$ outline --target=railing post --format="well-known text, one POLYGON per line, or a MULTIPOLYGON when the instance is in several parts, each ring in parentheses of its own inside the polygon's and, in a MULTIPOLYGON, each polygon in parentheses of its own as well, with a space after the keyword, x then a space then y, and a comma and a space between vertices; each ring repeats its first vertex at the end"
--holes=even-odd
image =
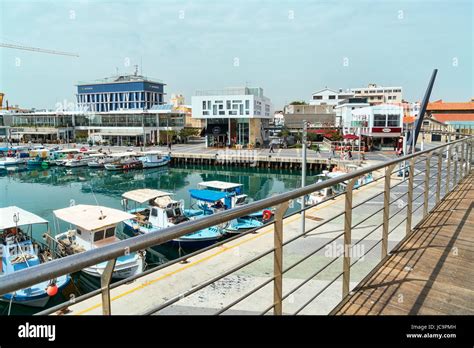
POLYGON ((441 149, 438 154, 438 158, 437 177, 436 196, 436 204, 438 204, 440 200, 441 184, 442 171, 443 155, 443 149, 441 149))
POLYGON ((428 206, 429 190, 430 184, 429 186, 430 176, 430 165, 432 153, 428 153, 426 156, 425 176, 424 185, 424 193, 423 218, 425 218, 428 213, 428 206))
POLYGON ((274 283, 273 293, 274 307, 274 315, 282 315, 282 290, 283 254, 283 217, 287 210, 289 205, 289 200, 277 206, 275 214, 274 225, 274 278, 275 276, 274 283))
POLYGON ((450 177, 451 159, 451 153, 452 149, 451 146, 448 145, 447 158, 447 167, 446 171, 447 173, 446 177, 445 192, 445 197, 450 191, 450 177))
POLYGON ((454 151, 453 158, 454 164, 453 183, 453 188, 457 185, 458 179, 457 175, 458 163, 458 144, 456 143, 454 147, 454 151))
POLYGON ((101 276, 101 287, 102 305, 102 309, 103 315, 111 315, 110 291, 110 284, 112 277, 113 272, 116 262, 116 258, 108 261, 103 273, 101 276))
POLYGON ((461 153, 460 170, 460 180, 462 180, 464 178, 465 174, 465 165, 464 161, 465 155, 465 148, 464 150, 465 140, 461 141, 461 153))
POLYGON ((390 206, 391 176, 392 172, 396 165, 391 165, 386 168, 385 174, 384 193, 384 199, 383 220, 382 243, 382 259, 387 256, 388 250, 388 238, 389 222, 390 206))
POLYGON ((346 187, 345 198, 345 210, 344 233, 344 242, 343 275, 343 282, 342 295, 344 299, 349 293, 350 281, 350 268, 351 258, 350 254, 351 248, 351 241, 352 219, 352 208, 353 188, 358 178, 352 178, 348 183, 346 187))
POLYGON ((412 158, 410 161, 409 178, 407 191, 408 189, 407 208, 407 214, 406 231, 406 235, 409 235, 411 232, 412 219, 413 205, 413 192, 414 174, 414 170, 415 158, 412 158))

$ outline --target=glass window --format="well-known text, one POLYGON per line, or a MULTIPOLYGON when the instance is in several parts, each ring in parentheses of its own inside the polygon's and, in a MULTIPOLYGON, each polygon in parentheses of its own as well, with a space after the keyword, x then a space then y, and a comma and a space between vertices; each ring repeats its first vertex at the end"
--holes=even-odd
POLYGON ((80 235, 82 234, 82 231, 78 228, 77 227, 76 232, 79 236, 80 235))
POLYGON ((385 127, 386 125, 386 116, 382 114, 374 114, 374 127, 385 127))
POLYGON ((111 228, 107 228, 105 232, 105 238, 113 237, 115 234, 115 227, 109 227, 111 228))
POLYGON ((98 231, 94 233, 94 242, 98 241, 103 239, 104 235, 104 231, 102 230, 103 231, 98 231))
POLYGON ((391 114, 393 115, 388 115, 388 119, 387 126, 392 127, 399 127, 400 125, 400 117, 399 115, 395 115, 391 114))
POLYGON ((335 99, 335 96, 333 95, 329 95, 329 99, 335 99))
POLYGON ((245 103, 245 108, 248 109, 249 109, 249 100, 246 100, 245 103))
POLYGON ((206 109, 206 101, 203 101, 202 104, 203 104, 202 108, 205 109, 206 109))
POLYGON ((157 214, 157 209, 153 208, 151 211, 151 216, 155 217, 159 214, 157 214))
POLYGON ((213 115, 217 115, 217 105, 213 105, 213 115))
POLYGON ((232 101, 228 100, 226 102, 226 109, 230 110, 231 108, 231 102, 232 101))

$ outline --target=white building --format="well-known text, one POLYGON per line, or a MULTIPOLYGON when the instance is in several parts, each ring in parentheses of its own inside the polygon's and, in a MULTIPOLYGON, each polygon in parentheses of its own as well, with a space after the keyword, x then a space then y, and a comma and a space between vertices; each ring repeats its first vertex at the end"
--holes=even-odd
POLYGON ((343 127, 344 121, 351 119, 353 110, 370 106, 370 104, 366 102, 367 98, 350 98, 335 107, 334 108, 336 115, 336 127, 343 127))
POLYGON ((342 117, 343 134, 351 134, 362 135, 363 141, 366 141, 368 145, 372 145, 375 147, 393 147, 398 140, 402 133, 404 111, 402 106, 389 104, 379 104, 381 105, 368 106, 354 109, 349 112, 344 113, 342 117))
POLYGON ((259 88, 239 87, 241 88, 226 88, 222 90, 201 91, 197 91, 195 96, 192 97, 192 118, 206 119, 206 134, 208 146, 219 146, 234 145, 238 144, 243 146, 261 144, 268 139, 264 129, 268 126, 270 120, 273 116, 272 105, 269 98, 263 96, 263 88, 259 88))
POLYGON ((340 89, 337 91, 325 87, 325 88, 316 92, 312 94, 311 101, 308 103, 311 105, 326 105, 335 106, 339 104, 342 100, 350 98, 355 94, 350 91, 344 91, 340 89))
POLYGON ((371 104, 392 103, 402 103, 402 87, 383 87, 373 83, 364 88, 353 88, 350 90, 354 95, 356 97, 363 97, 368 98, 368 102, 371 104))

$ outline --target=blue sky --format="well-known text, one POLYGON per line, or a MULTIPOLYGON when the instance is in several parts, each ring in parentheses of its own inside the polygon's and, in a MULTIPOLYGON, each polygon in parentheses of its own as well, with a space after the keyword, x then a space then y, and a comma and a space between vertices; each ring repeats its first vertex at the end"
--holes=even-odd
POLYGON ((135 64, 142 65, 144 74, 165 81, 168 98, 173 93, 183 93, 188 103, 196 90, 248 85, 262 87, 277 109, 293 100, 309 100, 311 93, 324 87, 339 88, 363 87, 372 82, 387 86, 403 86, 405 100, 421 100, 433 67, 440 69, 431 100, 465 101, 474 96, 473 77, 473 0, 391 1, 376 0, 316 1, 199 0, 191 1, 68 1, 0 0, 0 41, 79 53, 79 58, 0 48, 0 88, 11 104, 18 104, 24 107, 53 108, 56 102, 75 101, 75 84, 82 80, 93 80, 115 74, 118 67, 120 73, 132 73, 135 64))

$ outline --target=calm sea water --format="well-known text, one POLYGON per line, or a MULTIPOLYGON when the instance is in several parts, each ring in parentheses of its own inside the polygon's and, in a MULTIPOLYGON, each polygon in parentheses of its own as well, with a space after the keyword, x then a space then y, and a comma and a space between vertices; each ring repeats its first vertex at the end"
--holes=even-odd
MULTIPOLYGON (((53 167, 49 169, 33 169, 18 171, 0 171, 0 207, 14 205, 34 213, 50 221, 49 228, 52 234, 59 233, 56 229, 57 223, 53 218, 53 210, 69 206, 72 201, 76 204, 96 204, 121 209, 121 195, 126 191, 142 188, 152 188, 175 193, 175 199, 184 199, 186 208, 191 204, 188 189, 197 188, 197 184, 203 181, 218 180, 243 184, 244 191, 252 201, 261 199, 296 188, 301 186, 301 171, 276 170, 257 168, 219 168, 204 166, 176 166, 167 168, 140 170, 117 173, 85 167, 69 169, 62 167, 53 167)), ((164 247, 159 247, 147 253, 147 264, 152 266, 177 257, 179 251, 164 247)), ((74 292, 81 294, 99 286, 99 282, 95 279, 87 278, 81 274, 75 276, 74 292)), ((13 306, 11 314, 30 314, 38 310, 20 306, 13 306)), ((33 235, 39 241, 46 228, 34 228, 33 235)), ((0 315, 8 313, 8 305, 0 301, 0 315)), ((307 184, 314 182, 316 173, 308 174, 307 184)), ((60 302, 60 298, 50 301, 50 305, 60 302)), ((60 230, 64 231, 65 225, 59 225, 60 230)), ((289 211, 298 209, 297 204, 289 211)), ((128 237, 121 234, 124 239, 128 237)))

